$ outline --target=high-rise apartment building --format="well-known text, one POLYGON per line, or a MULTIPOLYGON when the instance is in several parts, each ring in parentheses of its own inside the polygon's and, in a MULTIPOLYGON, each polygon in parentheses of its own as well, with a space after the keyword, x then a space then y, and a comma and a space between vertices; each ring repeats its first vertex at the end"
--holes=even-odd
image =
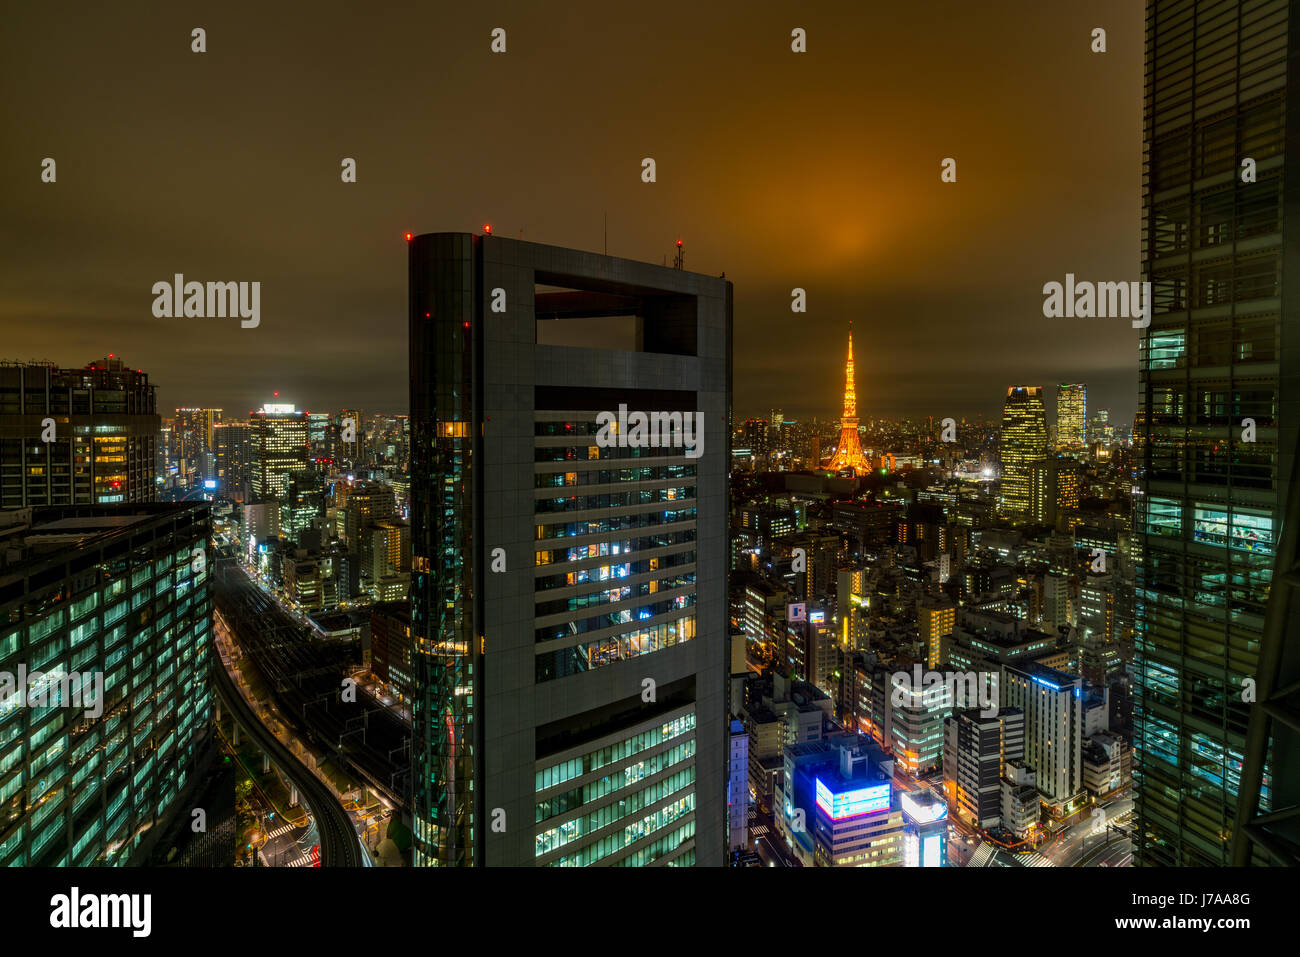
POLYGON ((250 485, 253 498, 258 502, 282 498, 287 491, 291 472, 308 470, 308 425, 305 413, 298 412, 292 404, 269 404, 250 414, 250 485))
POLYGON ((941 651, 942 641, 945 636, 951 635, 956 624, 956 607, 950 600, 929 598, 919 600, 917 611, 918 633, 919 640, 926 649, 927 665, 933 669, 940 663, 942 655, 941 651))
POLYGON ((112 356, 89 363, 84 369, 62 369, 43 363, 0 363, 0 509, 50 505, 82 505, 152 502, 156 499, 160 423, 154 388, 143 371, 128 369, 119 357, 112 356))
POLYGON ((727 586, 731 283, 683 271, 492 236, 442 233, 417 236, 409 245, 411 365, 414 860, 417 865, 720 865, 727 851, 727 586))
MULTIPOLYGON (((1143 481, 1135 530, 1144 536, 1137 576, 1134 716, 1137 816, 1135 858, 1145 865, 1228 865, 1251 705, 1243 700, 1243 686, 1257 677, 1274 554, 1293 474, 1300 416, 1281 414, 1300 400, 1300 341, 1283 320, 1288 283, 1300 286, 1295 260, 1300 234, 1284 232, 1286 197, 1300 195, 1300 176, 1284 172, 1300 160, 1286 145, 1300 125, 1300 97, 1288 96, 1300 67, 1300 22, 1294 2, 1181 2, 1152 0, 1147 3, 1143 271, 1152 284, 1152 314, 1140 346, 1139 415, 1143 481), (1255 432, 1247 439, 1243 420, 1253 419, 1255 432)), ((1269 749, 1260 810, 1292 808, 1300 797, 1300 749, 1294 732, 1279 724, 1269 749)))
POLYGON ((211 528, 207 504, 45 507, 0 512, 0 675, 0 799, 0 866, 77 866, 138 864, 148 856, 149 846, 179 810, 177 800, 188 781, 210 733, 212 705, 209 674, 212 607, 206 545, 211 528))
POLYGON ((985 714, 979 709, 957 710, 945 720, 945 742, 943 758, 944 790, 953 814, 972 826, 988 830, 1001 823, 1002 776, 1006 762, 1020 760, 1024 757, 1024 713, 1016 708, 1000 708, 996 714, 985 714))
POLYGON ((1087 385, 1082 383, 1058 384, 1056 400, 1056 444, 1059 449, 1083 449, 1087 444, 1087 385))
POLYGON ((1032 502, 1031 491, 1031 467, 1047 457, 1046 421, 1041 386, 1013 386, 1008 388, 1002 415, 1001 444, 1001 513, 1012 520, 1024 521, 1031 517, 1032 502))
POLYGON ((1037 784, 1044 801, 1058 814, 1072 809, 1083 794, 1082 771, 1083 708, 1081 678, 1035 663, 1021 665, 1004 667, 999 689, 1002 704, 1006 707, 1016 708, 1024 713, 1024 760, 1037 772, 1037 784))

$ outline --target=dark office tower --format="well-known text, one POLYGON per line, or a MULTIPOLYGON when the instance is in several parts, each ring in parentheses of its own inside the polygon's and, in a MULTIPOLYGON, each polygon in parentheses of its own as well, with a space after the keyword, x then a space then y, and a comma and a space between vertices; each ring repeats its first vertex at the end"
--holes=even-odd
POLYGON ((1041 386, 1014 386, 1008 388, 1003 410, 1000 444, 1001 458, 1001 513, 1010 519, 1023 521, 1032 517, 1032 467, 1046 458, 1047 452, 1046 421, 1041 386))
POLYGON ((214 437, 217 489, 222 496, 237 502, 244 502, 249 493, 251 458, 251 430, 248 421, 229 421, 216 424, 213 431, 214 437))
POLYGON ((212 707, 209 675, 212 604, 206 545, 210 532, 207 504, 38 507, 0 512, 0 774, 0 867, 140 864, 179 813, 188 824, 190 804, 179 800, 210 735, 212 707))
MULTIPOLYGON (((1300 410, 1300 329, 1283 321, 1283 297, 1300 295, 1300 221, 1286 224, 1284 210, 1300 201, 1300 96, 1287 95, 1300 81, 1300 8, 1283 0, 1147 3, 1143 268, 1152 285, 1153 315, 1141 342, 1139 391, 1143 480, 1137 515, 1144 553, 1137 576, 1135 728, 1138 862, 1148 865, 1223 865, 1230 862, 1250 705, 1242 701, 1244 681, 1257 679, 1272 641, 1264 620, 1275 549, 1292 483, 1300 410), (1243 419, 1254 419, 1253 442, 1244 436, 1243 419)), ((1281 730, 1269 743, 1259 811, 1279 811, 1296 804, 1300 756, 1294 735, 1281 730)), ((1295 631, 1294 618, 1267 623, 1295 631)))
POLYGON ((26 506, 150 502, 157 498, 157 457, 160 423, 156 410, 155 389, 142 371, 129 369, 115 356, 91 362, 83 369, 62 369, 43 363, 0 363, 0 509, 26 506))
POLYGON ((281 499, 287 491, 290 473, 308 470, 308 426, 305 413, 297 412, 292 404, 272 404, 250 414, 250 484, 253 501, 262 502, 281 499))
POLYGON ((727 560, 731 283, 678 270, 491 236, 428 233, 410 243, 414 860, 419 865, 722 865, 727 849, 727 560))

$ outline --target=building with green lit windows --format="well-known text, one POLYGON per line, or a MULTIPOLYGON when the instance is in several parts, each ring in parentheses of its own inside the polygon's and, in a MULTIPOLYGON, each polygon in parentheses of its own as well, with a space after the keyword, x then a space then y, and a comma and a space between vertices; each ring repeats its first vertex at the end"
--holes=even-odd
POLYGON ((48 507, 0 512, 0 866, 79 866, 140 864, 182 806, 181 796, 210 740, 212 705, 209 677, 212 605, 206 547, 211 521, 206 504, 48 507))
POLYGON ((416 866, 721 866, 726 858, 728 497, 731 283, 678 270, 498 237, 447 233, 416 236, 410 244, 412 506, 413 834, 416 866), (637 431, 638 412, 663 426, 656 445, 637 431))

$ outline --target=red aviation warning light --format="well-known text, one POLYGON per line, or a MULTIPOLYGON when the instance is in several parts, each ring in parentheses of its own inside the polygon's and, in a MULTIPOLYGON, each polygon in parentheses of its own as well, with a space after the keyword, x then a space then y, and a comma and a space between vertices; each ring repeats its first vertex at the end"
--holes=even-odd
POLYGON ((405 236, 405 240, 409 242, 413 239, 412 233, 406 231, 405 236))
POLYGON ((483 224, 483 231, 485 235, 491 235, 491 224, 483 224))

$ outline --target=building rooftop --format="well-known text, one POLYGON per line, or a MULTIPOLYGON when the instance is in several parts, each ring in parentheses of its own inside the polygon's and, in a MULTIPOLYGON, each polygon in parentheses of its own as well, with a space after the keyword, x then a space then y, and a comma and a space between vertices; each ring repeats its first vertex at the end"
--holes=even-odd
POLYGON ((39 565, 64 553, 90 548, 161 518, 180 515, 198 506, 206 511, 206 503, 150 503, 118 506, 61 506, 37 507, 0 511, 0 586, 36 569, 39 565))

